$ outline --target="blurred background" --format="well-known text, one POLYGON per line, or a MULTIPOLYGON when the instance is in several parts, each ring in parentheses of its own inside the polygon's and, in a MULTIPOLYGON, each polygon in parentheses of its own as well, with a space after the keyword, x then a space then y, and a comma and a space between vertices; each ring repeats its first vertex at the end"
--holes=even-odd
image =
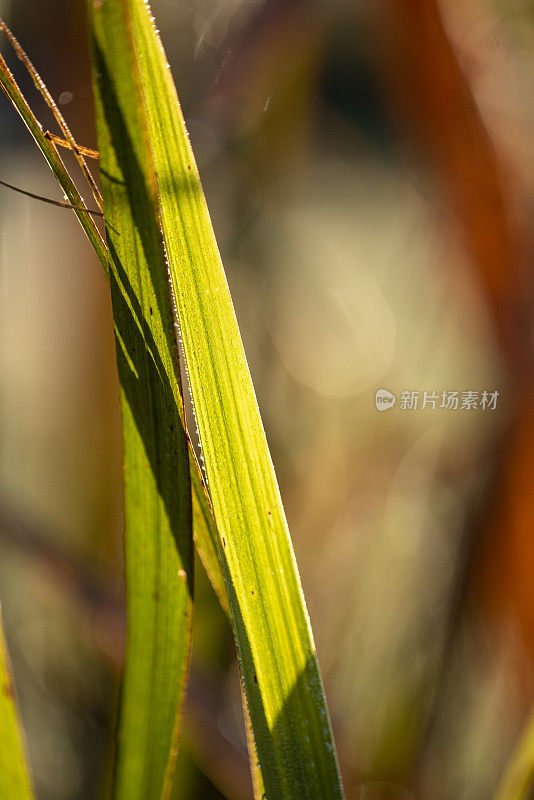
MULTIPOLYGON (((485 800, 492 796, 534 701, 534 383, 532 271, 534 184, 534 12, 530 4, 513 0, 156 0, 151 3, 174 74, 221 249, 283 496, 318 648, 348 800, 485 800), (442 391, 479 392, 478 408, 440 409, 442 391), (397 405, 383 414, 375 409, 375 392, 382 387, 396 394, 397 405), (417 410, 400 407, 403 391, 420 392, 417 410), (482 391, 499 392, 495 410, 479 407, 482 391), (420 409, 424 391, 439 393, 436 408, 420 409)), ((39 800, 107 798, 125 625, 122 582, 121 435, 111 315, 106 280, 72 213, 0 189, 0 597, 39 800)), ((192 669, 175 798, 245 800, 252 797, 232 634, 199 565, 192 669)), ((39 69, 80 144, 95 147, 84 2, 78 0, 0 0, 0 11, 39 69)), ((0 100, 0 177, 25 189, 60 200, 58 188, 19 119, 3 96, 0 100)), ((4 53, 43 124, 56 132, 35 89, 3 42, 4 53)))

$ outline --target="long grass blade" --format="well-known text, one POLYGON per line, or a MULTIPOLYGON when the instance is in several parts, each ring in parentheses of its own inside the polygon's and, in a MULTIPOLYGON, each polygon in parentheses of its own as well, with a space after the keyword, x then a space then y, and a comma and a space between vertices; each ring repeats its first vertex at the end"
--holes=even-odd
POLYGON ((34 800, 34 794, 18 719, 15 697, 6 645, 0 619, 0 797, 12 800, 34 800))
MULTIPOLYGON (((191 448, 189 445, 195 533, 195 539, 201 558, 223 607, 228 608, 227 594, 217 553, 222 539, 218 538, 211 507, 201 480, 191 448)), ((3 59, 0 63, 0 83, 21 115, 54 173, 66 195, 74 206, 82 202, 54 146, 33 115, 15 83, 3 59)), ((83 227, 107 273, 108 259, 107 250, 96 228, 88 216, 78 207, 78 215, 83 227)), ((261 785, 261 777, 256 777, 255 789, 261 785)), ((255 760, 255 755, 250 757, 255 760)))
POLYGON ((127 127, 134 104, 145 112, 160 204, 161 219, 213 508, 220 539, 224 568, 248 705, 267 797, 324 800, 343 796, 330 725, 312 636, 280 496, 224 273, 169 68, 147 7, 142 0, 106 0, 91 6, 92 16, 110 36, 96 68, 112 86, 124 112, 119 124, 127 127), (130 65, 125 76, 123 64, 130 65))
MULTIPOLYGON (((113 49, 127 33, 121 27, 103 25, 97 16, 92 30, 96 69, 95 98, 111 287, 123 414, 126 524, 125 549, 128 625, 126 662, 122 689, 115 795, 116 800, 158 800, 169 795, 177 749, 177 735, 188 659, 192 616, 193 564, 191 490, 177 345, 164 250, 157 218, 156 190, 147 133, 135 99, 115 95, 113 86, 106 79, 106 65, 100 54, 113 49)), ((125 60, 115 66, 121 72, 129 73, 130 65, 125 60)))

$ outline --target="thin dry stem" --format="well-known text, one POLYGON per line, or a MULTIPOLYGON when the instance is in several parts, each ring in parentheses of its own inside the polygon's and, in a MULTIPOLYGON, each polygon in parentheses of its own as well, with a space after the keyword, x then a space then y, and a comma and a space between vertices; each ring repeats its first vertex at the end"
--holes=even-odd
MULTIPOLYGON (((85 160, 84 155, 89 155, 88 148, 80 147, 75 140, 67 124, 44 82, 20 44, 5 22, 0 17, 0 29, 3 30, 17 55, 26 68, 38 90, 49 107, 65 137, 68 146, 73 151, 84 176, 88 182, 96 202, 101 211, 103 207, 103 200, 100 192, 85 160)), ((61 139, 58 144, 66 146, 61 139)), ((50 134, 48 138, 52 138, 54 134, 50 134)))

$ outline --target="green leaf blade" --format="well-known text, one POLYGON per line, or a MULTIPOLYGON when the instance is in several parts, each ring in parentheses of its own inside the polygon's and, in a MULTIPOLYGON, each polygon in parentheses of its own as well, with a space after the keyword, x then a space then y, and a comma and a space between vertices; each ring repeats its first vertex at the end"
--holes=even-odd
POLYGON ((225 276, 172 79, 148 11, 142 0, 105 0, 128 9, 147 118, 159 195, 161 220, 175 294, 191 388, 216 523, 218 529, 230 603, 252 725, 268 798, 341 798, 343 794, 315 649, 283 508, 225 276))
POLYGON ((12 800, 34 800, 35 796, 33 790, 25 753, 25 750, 19 726, 18 714, 6 644, 0 618, 0 797, 12 800))
POLYGON ((189 455, 184 425, 179 367, 166 262, 158 224, 153 175, 143 122, 138 113, 137 89, 128 60, 115 58, 127 49, 129 31, 119 8, 106 7, 112 18, 92 7, 92 23, 96 112, 109 257, 109 272, 115 326, 123 421, 126 591, 128 620, 126 658, 121 698, 115 800, 157 800, 168 795, 172 782, 180 714, 189 655, 192 612, 193 567, 191 489, 189 477, 189 455), (110 71, 119 71, 121 86, 127 85, 130 96, 117 95, 110 71))

